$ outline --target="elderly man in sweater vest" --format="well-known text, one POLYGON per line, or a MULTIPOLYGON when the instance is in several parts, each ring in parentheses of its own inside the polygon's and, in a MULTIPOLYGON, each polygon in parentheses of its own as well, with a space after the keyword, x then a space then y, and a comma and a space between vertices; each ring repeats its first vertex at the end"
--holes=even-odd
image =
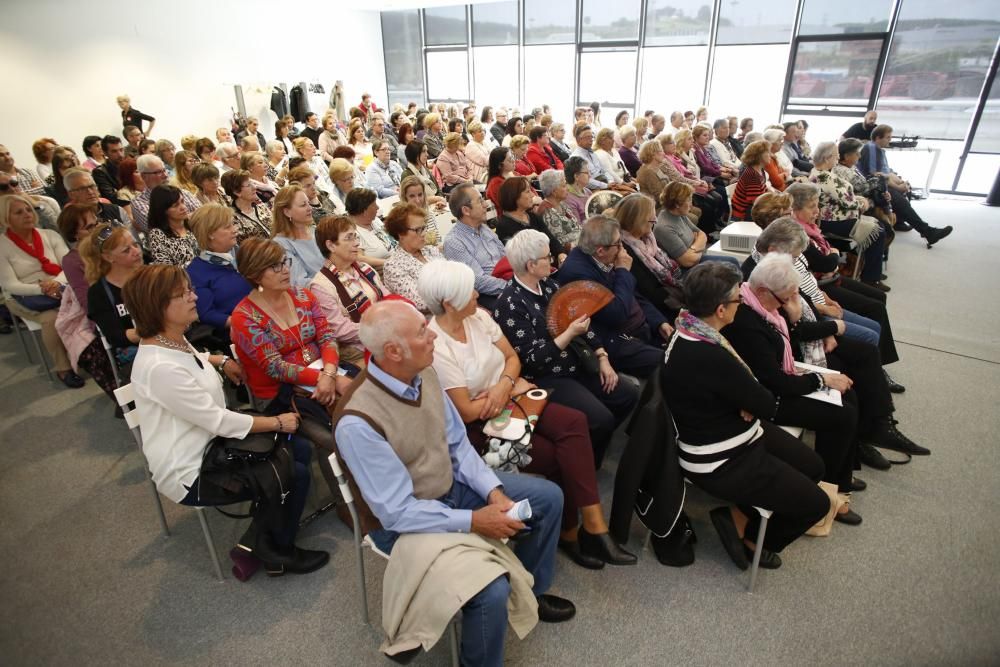
MULTIPOLYGON (((372 305, 362 317, 359 336, 373 358, 342 400, 334 426, 336 443, 362 494, 384 529, 369 533, 379 547, 389 553, 400 533, 475 533, 489 539, 511 538, 519 533, 514 551, 534 580, 532 591, 538 600, 538 620, 556 622, 568 620, 576 613, 572 602, 545 593, 552 581, 563 499, 559 487, 544 479, 491 471, 470 444, 462 419, 439 383, 432 367, 435 335, 420 312, 406 302, 388 300, 372 305), (529 501, 533 517, 525 524, 506 515, 515 501, 529 501)), ((501 665, 507 622, 507 600, 511 588, 506 576, 498 576, 463 606, 462 664, 501 665)))

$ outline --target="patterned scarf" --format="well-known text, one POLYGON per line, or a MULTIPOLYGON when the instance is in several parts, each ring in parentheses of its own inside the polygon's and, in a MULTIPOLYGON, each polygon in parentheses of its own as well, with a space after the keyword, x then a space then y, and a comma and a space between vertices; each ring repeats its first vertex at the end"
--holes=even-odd
MULTIPOLYGON (((681 309, 675 322, 676 332, 697 340, 707 343, 720 346, 733 356, 748 372, 753 377, 752 371, 742 359, 724 336, 720 332, 692 314, 686 309, 681 309)), ((676 341, 676 335, 671 342, 676 341)))
POLYGON ((220 253, 204 250, 199 255, 200 259, 213 265, 222 266, 231 266, 236 267, 235 254, 233 253, 220 253))
MULTIPOLYGON (((800 341, 800 348, 804 362, 816 366, 823 367, 827 367, 827 361, 822 340, 814 340, 812 341, 800 341)), ((816 322, 816 316, 811 307, 805 300, 799 297, 802 304, 802 320, 806 322, 816 322)))
POLYGON ((820 250, 825 254, 829 254, 831 248, 827 240, 823 237, 818 225, 801 221, 797 217, 793 215, 793 219, 805 230, 811 242, 820 250))
POLYGON ((658 246, 651 232, 641 238, 637 238, 627 233, 623 233, 621 237, 624 242, 637 256, 641 261, 657 278, 663 284, 680 287, 681 272, 678 264, 673 260, 658 246))
POLYGON ((53 276, 57 276, 62 273, 62 269, 60 265, 49 260, 44 253, 45 248, 40 234, 37 229, 32 229, 32 239, 30 244, 26 242, 9 228, 6 233, 9 239, 21 250, 38 261, 43 271, 47 274, 53 276))
POLYGON ((743 299, 743 303, 767 321, 781 336, 783 344, 782 370, 788 375, 796 375, 794 358, 791 348, 787 324, 781 315, 776 312, 767 310, 764 308, 751 288, 749 282, 744 282, 739 289, 743 299))

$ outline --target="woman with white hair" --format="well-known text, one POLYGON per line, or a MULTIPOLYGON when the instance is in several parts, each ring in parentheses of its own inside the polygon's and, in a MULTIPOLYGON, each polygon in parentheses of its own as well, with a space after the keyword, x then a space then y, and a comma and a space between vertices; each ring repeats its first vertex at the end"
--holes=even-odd
POLYGON ((863 261, 860 277, 862 282, 886 292, 891 289, 882 282, 882 262, 885 251, 885 233, 876 218, 864 214, 868 211, 868 200, 855 195, 852 184, 833 170, 839 160, 839 150, 834 142, 821 142, 812 152, 814 168, 809 177, 809 181, 819 186, 819 226, 824 233, 851 237, 857 245, 858 261, 863 261))
POLYGON ((619 133, 621 140, 621 145, 618 149, 619 156, 626 167, 630 175, 634 178, 642 164, 638 154, 639 150, 637 146, 639 138, 634 126, 628 124, 623 126, 619 129, 619 133))
POLYGON ((536 207, 536 213, 541 215, 542 220, 552 235, 569 250, 577 244, 580 233, 580 225, 564 203, 568 194, 566 179, 563 170, 549 169, 542 172, 539 177, 539 184, 544 200, 536 207))
MULTIPOLYGON (((488 313, 477 306, 473 271, 465 264, 443 260, 420 272, 418 284, 420 294, 434 316, 427 327, 436 334, 433 368, 466 426, 470 442, 483 454, 488 440, 483 431, 486 421, 499 415, 512 399, 536 387, 521 375, 521 363, 517 353, 488 313)), ((531 433, 530 463, 519 467, 522 471, 546 476, 562 488, 565 498, 560 546, 577 564, 590 569, 600 569, 607 563, 618 565, 636 564, 636 557, 620 548, 609 536, 600 501, 586 416, 575 409, 549 401, 531 433)))
MULTIPOLYGON (((763 140, 768 142, 772 160, 772 167, 768 169, 771 185, 774 189, 783 191, 793 179, 792 173, 793 167, 790 159, 782 150, 785 134, 783 130, 775 129, 768 129, 763 134, 763 140)), ((744 140, 744 145, 750 145, 749 135, 744 140)))
MULTIPOLYGON (((857 452, 858 396, 852 389, 853 379, 841 372, 840 363, 825 354, 822 340, 801 341, 793 348, 790 330, 802 320, 814 321, 814 314, 799 299, 799 275, 793 265, 791 256, 780 253, 769 253, 757 265, 740 289, 740 300, 733 321, 721 331, 761 384, 772 392, 778 400, 778 409, 771 420, 778 424, 803 427, 815 432, 815 452, 823 459, 825 470, 822 480, 838 486, 840 493, 849 495, 853 490, 861 490, 861 484, 854 485, 852 471, 857 452), (841 392, 842 405, 816 400, 808 395, 828 389, 841 392), (825 371, 799 372, 795 361, 802 361, 825 371)), ((853 525, 861 523, 861 518, 845 502, 835 517, 837 521, 853 525)))
POLYGON ((600 466, 614 430, 625 420, 638 399, 638 393, 632 382, 622 382, 611 364, 602 342, 592 330, 589 317, 580 317, 558 336, 553 337, 547 327, 546 312, 551 299, 560 286, 552 277, 548 237, 534 230, 524 230, 506 243, 506 256, 515 275, 498 297, 493 316, 519 356, 524 376, 541 387, 554 390, 552 400, 567 406, 574 407, 587 415, 596 464, 600 466))
POLYGON ((489 143, 487 134, 481 122, 473 120, 469 125, 467 129, 470 139, 464 150, 471 172, 472 179, 479 183, 485 183, 488 170, 490 152, 494 146, 489 143))

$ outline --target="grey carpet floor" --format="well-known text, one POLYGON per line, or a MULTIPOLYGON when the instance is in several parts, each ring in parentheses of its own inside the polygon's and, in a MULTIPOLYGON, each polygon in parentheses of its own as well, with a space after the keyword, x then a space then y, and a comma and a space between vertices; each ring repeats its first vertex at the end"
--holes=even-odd
MULTIPOLYGON (((932 224, 954 224, 954 235, 929 251, 913 233, 899 235, 889 264, 890 308, 903 359, 891 371, 909 390, 895 401, 904 431, 933 450, 933 455, 885 472, 861 471, 870 488, 856 496, 855 507, 865 518, 860 528, 837 525, 829 538, 804 538, 785 551, 783 569, 762 572, 755 595, 745 593, 746 576, 730 564, 707 518, 714 501, 694 491, 687 506, 700 537, 695 565, 680 570, 661 566, 647 550, 636 567, 586 571, 560 557, 553 591, 575 600, 579 614, 569 624, 541 625, 524 640, 508 639, 507 662, 512 665, 780 664, 983 665, 1000 662, 1000 567, 998 408, 1000 401, 1000 312, 996 299, 1000 212, 966 201, 941 199, 917 204, 932 224)), ((302 542, 332 552, 331 565, 310 576, 215 582, 194 512, 164 501, 173 535, 161 536, 136 447, 92 382, 78 391, 55 389, 36 366, 27 364, 14 336, 0 338, 0 429, 3 455, 0 467, 0 661, 7 665, 158 664, 391 664, 378 653, 382 562, 366 554, 373 627, 361 624, 355 564, 349 533, 331 513, 305 527, 302 542)), ((236 521, 209 515, 219 547, 232 544, 241 531, 236 521)), ((620 437, 599 478, 608 503, 620 437)), ((447 665, 448 651, 443 642, 414 664, 447 665)), ((644 535, 636 527, 631 546, 639 550, 644 535)))

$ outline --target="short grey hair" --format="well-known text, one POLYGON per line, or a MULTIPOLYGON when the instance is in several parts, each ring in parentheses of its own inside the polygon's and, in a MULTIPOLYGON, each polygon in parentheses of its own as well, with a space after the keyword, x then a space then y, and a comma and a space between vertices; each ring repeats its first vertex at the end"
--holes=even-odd
POLYGON ((587 219, 582 226, 577 246, 587 255, 593 255, 598 247, 610 245, 614 241, 615 232, 620 230, 620 224, 613 218, 602 215, 596 215, 587 219))
POLYGON ((146 174, 152 171, 157 171, 165 168, 161 158, 153 154, 145 154, 139 156, 136 161, 137 170, 141 175, 146 174))
POLYGON ((418 278, 417 289, 428 309, 434 315, 441 315, 445 313, 444 303, 448 302, 456 309, 464 308, 472 298, 474 289, 475 275, 472 269, 464 263, 447 260, 437 260, 427 263, 421 268, 418 278))
POLYGON ((755 247, 758 252, 766 255, 770 247, 775 247, 777 252, 786 253, 796 257, 804 252, 809 242, 806 232, 795 220, 787 216, 783 216, 772 221, 758 236, 755 242, 755 247))
POLYGON ((549 130, 551 134, 559 130, 565 129, 565 125, 560 122, 555 122, 550 125, 549 130))
POLYGON ((479 194, 474 184, 470 182, 458 184, 452 191, 449 198, 449 208, 451 212, 457 220, 461 221, 464 217, 462 211, 463 207, 471 207, 472 195, 473 191, 479 194))
POLYGON ((745 146, 756 141, 764 140, 764 134, 758 131, 753 131, 748 133, 744 136, 742 140, 745 146))
POLYGON ((541 191, 543 196, 547 197, 560 186, 566 183, 565 175, 563 171, 552 169, 548 169, 539 174, 539 182, 541 191))
POLYGON ((93 184, 93 179, 90 171, 83 167, 72 167, 64 172, 62 180, 64 188, 68 191, 73 190, 84 177, 88 178, 93 184))
POLYGON ((509 239, 505 246, 507 258, 515 274, 525 273, 528 269, 527 265, 529 261, 535 261, 540 257, 549 254, 549 239, 545 234, 533 229, 526 229, 519 232, 509 239))
POLYGON ((836 144, 832 142, 826 141, 818 144, 812 151, 812 159, 814 164, 820 164, 832 161, 835 163, 839 160, 839 152, 836 144))
POLYGON ((359 337, 364 347, 370 351, 373 358, 377 360, 382 358, 384 354, 384 349, 387 344, 394 343, 399 345, 403 348, 406 355, 410 356, 410 347, 401 335, 399 329, 405 318, 410 312, 415 313, 423 319, 423 315, 411 304, 397 300, 391 300, 374 303, 362 316, 359 328, 359 337))
POLYGON ((814 199, 818 199, 820 194, 820 189, 816 184, 809 182, 794 182, 786 188, 785 192, 792 197, 792 206, 793 210, 801 210, 814 199))
POLYGON ((799 286, 800 276, 794 267, 791 255, 780 253, 770 253, 761 259, 750 275, 748 281, 752 287, 757 288, 762 287, 773 292, 780 292, 799 286))
POLYGON ((284 149, 284 145, 283 142, 276 140, 271 140, 266 142, 265 149, 267 155, 269 155, 276 151, 279 148, 284 149))
POLYGON ((222 142, 216 147, 215 154, 216 158, 220 160, 231 158, 237 155, 240 151, 236 144, 231 142, 222 142))
POLYGON ((780 143, 784 141, 785 133, 784 131, 775 129, 767 129, 763 134, 763 138, 771 144, 780 143))
POLYGON ((628 137, 636 134, 636 128, 630 124, 626 124, 619 129, 619 137, 623 140, 628 137))
POLYGON ((712 126, 713 130, 717 130, 719 127, 726 126, 728 129, 729 123, 728 118, 721 118, 714 121, 712 126))

